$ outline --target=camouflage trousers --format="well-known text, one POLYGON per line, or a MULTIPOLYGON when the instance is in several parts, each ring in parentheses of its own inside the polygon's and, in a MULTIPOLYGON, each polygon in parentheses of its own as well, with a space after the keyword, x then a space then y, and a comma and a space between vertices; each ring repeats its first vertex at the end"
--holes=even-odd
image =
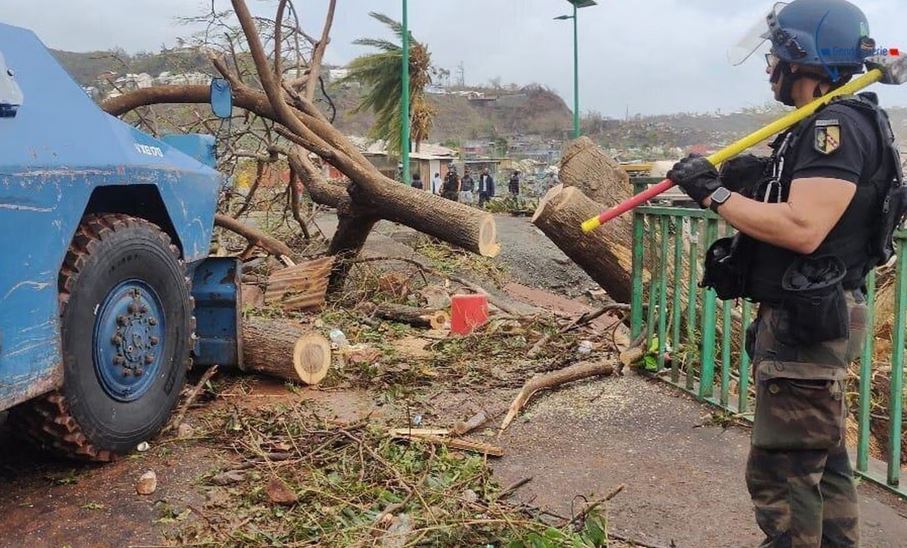
POLYGON ((850 327, 849 337, 810 345, 797 344, 786 339, 786 312, 780 308, 762 305, 756 320, 748 333, 748 350, 753 358, 757 399, 751 452, 747 464, 746 481, 755 509, 757 523, 766 536, 763 547, 850 547, 859 545, 858 510, 856 489, 844 439, 845 416, 844 383, 848 364, 859 355, 866 332, 866 307, 859 295, 847 292, 850 327))

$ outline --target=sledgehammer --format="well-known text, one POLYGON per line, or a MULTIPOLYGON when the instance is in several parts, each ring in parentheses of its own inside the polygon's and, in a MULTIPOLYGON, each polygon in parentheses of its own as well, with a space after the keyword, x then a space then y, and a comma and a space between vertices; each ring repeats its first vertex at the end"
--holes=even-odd
MULTIPOLYGON (((907 55, 899 56, 876 56, 866 60, 868 72, 857 79, 827 94, 717 152, 707 157, 712 164, 717 166, 752 147, 789 128, 813 114, 836 97, 855 94, 877 82, 892 85, 900 85, 907 82, 907 55)), ((582 230, 587 233, 607 222, 641 205, 675 185, 669 178, 659 183, 590 219, 582 223, 582 230)))

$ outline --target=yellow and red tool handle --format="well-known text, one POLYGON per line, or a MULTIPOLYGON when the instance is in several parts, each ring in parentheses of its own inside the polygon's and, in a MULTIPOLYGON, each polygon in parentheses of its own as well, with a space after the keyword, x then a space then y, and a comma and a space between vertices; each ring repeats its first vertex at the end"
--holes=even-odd
MULTIPOLYGON (((810 103, 715 153, 706 158, 714 165, 717 166, 756 145, 786 130, 815 113, 818 109, 827 104, 835 97, 854 94, 879 81, 884 77, 883 70, 876 68, 849 83, 810 103)), ((666 179, 659 183, 590 219, 582 223, 582 230, 587 233, 607 222, 643 204, 674 186, 670 179, 666 179)))

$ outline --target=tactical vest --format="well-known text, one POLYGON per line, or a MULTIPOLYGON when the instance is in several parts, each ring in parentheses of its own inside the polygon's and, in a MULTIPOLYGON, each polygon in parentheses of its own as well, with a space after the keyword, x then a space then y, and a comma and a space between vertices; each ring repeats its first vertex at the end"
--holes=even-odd
MULTIPOLYGON (((811 257, 835 256, 843 261, 847 271, 841 285, 846 289, 857 289, 864 285, 866 276, 872 268, 887 261, 893 252, 890 233, 882 235, 880 231, 893 231, 903 214, 904 200, 903 178, 899 155, 887 114, 878 106, 875 94, 866 93, 837 100, 833 104, 849 106, 867 118, 877 130, 876 170, 864 169, 854 197, 839 221, 811 257), (898 207, 897 220, 888 229, 883 227, 888 207, 898 207), (895 204, 890 204, 892 194, 897 196, 895 204)), ((741 235, 745 241, 741 243, 749 265, 744 283, 744 296, 758 302, 780 302, 784 296, 781 283, 785 271, 801 254, 741 235)), ((812 125, 818 113, 804 121, 794 129, 782 135, 772 144, 774 167, 773 177, 761 185, 754 199, 775 202, 784 202, 788 199, 798 147, 803 131, 812 125)))

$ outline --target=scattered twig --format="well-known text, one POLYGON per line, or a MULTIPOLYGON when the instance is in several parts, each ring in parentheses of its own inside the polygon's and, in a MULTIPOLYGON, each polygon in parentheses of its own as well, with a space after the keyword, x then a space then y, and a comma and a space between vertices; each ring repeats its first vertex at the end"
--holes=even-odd
POLYGON ((189 394, 185 401, 183 402, 174 418, 165 430, 165 432, 177 427, 182 423, 189 408, 201 392, 208 382, 218 370, 218 365, 215 364, 207 369, 199 381, 189 394))
POLYGON ((534 477, 530 476, 519 480, 513 483, 500 492, 494 500, 502 500, 508 497, 514 493, 518 489, 531 481, 534 477))
POLYGON ((548 373, 536 375, 526 382, 511 405, 500 427, 499 434, 507 428, 534 394, 540 391, 550 389, 571 382, 595 376, 610 376, 614 370, 612 362, 587 362, 581 363, 548 373))

